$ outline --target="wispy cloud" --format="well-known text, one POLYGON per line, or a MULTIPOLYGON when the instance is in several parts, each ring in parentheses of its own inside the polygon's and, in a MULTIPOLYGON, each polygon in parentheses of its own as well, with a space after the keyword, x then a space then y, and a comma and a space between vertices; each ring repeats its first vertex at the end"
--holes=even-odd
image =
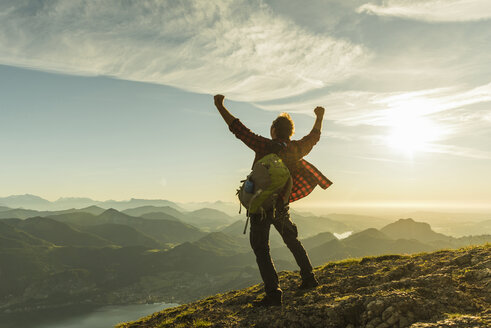
POLYGON ((326 108, 326 118, 336 123, 338 129, 331 137, 346 140, 368 140, 377 145, 386 144, 391 134, 396 133, 401 129, 408 133, 414 132, 418 135, 418 129, 424 129, 428 140, 422 145, 420 150, 425 152, 438 153, 480 159, 490 159, 491 153, 485 150, 469 148, 444 143, 458 135, 475 134, 479 132, 488 133, 491 114, 491 110, 486 104, 491 103, 491 83, 475 87, 467 88, 460 86, 404 92, 371 92, 351 91, 335 92, 327 95, 294 102, 279 104, 271 104, 259 103, 258 106, 271 110, 284 111, 309 111, 320 104, 326 108), (350 131, 357 127, 362 128, 355 135, 350 131), (479 104, 481 108, 473 108, 479 104))
MULTIPOLYGON (((401 93, 393 95, 377 95, 372 98, 371 103, 378 104, 385 106, 389 112, 390 111, 405 109, 414 112, 421 116, 436 114, 447 111, 462 108, 471 105, 488 102, 491 102, 491 83, 469 89, 456 88, 458 87, 427 90, 417 92, 401 93)), ((379 120, 374 121, 385 125, 384 119, 385 115, 381 115, 379 120)))
POLYGON ((410 1, 404 0, 389 0, 380 5, 369 3, 363 5, 358 8, 356 12, 384 16, 391 16, 417 20, 421 20, 433 22, 455 22, 483 20, 491 18, 491 2, 487 0, 414 0, 410 1))
POLYGON ((356 156, 356 158, 360 158, 361 159, 374 161, 385 162, 400 164, 413 164, 414 162, 415 161, 410 161, 396 160, 388 158, 378 157, 359 156, 356 156))
POLYGON ((92 1, 88 0, 58 1, 25 1, 11 0, 0 3, 0 64, 25 66, 74 74, 108 75, 123 79, 159 83, 201 93, 223 92, 235 100, 254 101, 280 98, 304 92, 339 81, 350 75, 367 56, 366 51, 363 47, 347 41, 309 32, 286 18, 276 15, 261 0, 251 1, 164 1, 150 0, 131 2, 122 2, 114 0, 92 1))
POLYGON ((485 151, 466 147, 462 147, 451 145, 434 144, 426 151, 431 152, 445 154, 476 159, 491 159, 491 151, 485 151))
MULTIPOLYGON (((415 112, 419 115, 431 115, 456 109, 461 109, 467 106, 491 101, 491 82, 474 88, 454 87, 421 90, 408 92, 385 92, 349 91, 335 92, 316 97, 312 97, 307 100, 301 100, 278 104, 257 103, 256 105, 268 110, 300 112, 310 111, 316 106, 323 105, 326 109, 326 117, 340 124, 347 125, 361 125, 384 126, 388 124, 387 115, 394 111, 402 110, 415 112)), ((474 111, 465 111, 459 110, 454 119, 461 120, 468 114, 474 111)), ((485 120, 489 118, 489 112, 483 112, 479 119, 485 120)), ((450 116, 446 116, 447 121, 450 116)))

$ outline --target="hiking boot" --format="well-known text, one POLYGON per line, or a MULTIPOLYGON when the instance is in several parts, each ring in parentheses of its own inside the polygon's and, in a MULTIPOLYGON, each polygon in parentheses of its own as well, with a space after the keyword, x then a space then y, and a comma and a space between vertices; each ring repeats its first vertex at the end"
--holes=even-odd
POLYGON ((310 278, 304 279, 299 287, 299 289, 311 289, 316 287, 319 286, 319 283, 315 277, 316 276, 311 276, 310 278))
POLYGON ((263 298, 259 300, 256 300, 252 302, 253 306, 258 307, 280 306, 282 305, 282 295, 280 294, 278 295, 267 295, 263 298))

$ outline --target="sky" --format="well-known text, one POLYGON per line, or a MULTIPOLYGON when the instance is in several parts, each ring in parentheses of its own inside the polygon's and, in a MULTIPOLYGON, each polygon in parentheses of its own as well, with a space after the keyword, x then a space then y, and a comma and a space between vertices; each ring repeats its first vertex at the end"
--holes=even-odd
POLYGON ((52 200, 62 197, 90 197, 96 199, 158 198, 182 202, 201 201, 236 201, 235 190, 250 170, 254 154, 230 133, 213 105, 213 94, 224 93, 228 109, 254 132, 268 137, 271 122, 281 111, 291 113, 296 125, 295 139, 308 134, 314 122, 313 109, 318 105, 326 108, 322 138, 306 158, 335 183, 326 190, 318 188, 298 205, 308 207, 365 206, 422 206, 459 207, 468 209, 491 208, 491 2, 487 0, 395 0, 381 1, 341 0, 283 1, 278 0, 194 1, 82 1, 2 0, 0 6, 0 196, 30 193, 52 200))

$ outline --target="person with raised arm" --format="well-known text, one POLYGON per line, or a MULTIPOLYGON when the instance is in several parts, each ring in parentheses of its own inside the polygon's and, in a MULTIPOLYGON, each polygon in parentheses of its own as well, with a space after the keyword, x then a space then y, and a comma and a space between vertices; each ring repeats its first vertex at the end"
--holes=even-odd
POLYGON ((224 105, 224 96, 219 94, 214 96, 214 103, 219 112, 233 134, 256 153, 253 164, 270 153, 277 153, 289 170, 291 177, 291 192, 286 197, 286 203, 280 201, 274 211, 267 211, 266 215, 258 214, 250 214, 250 244, 255 254, 260 273, 263 280, 266 296, 255 304, 263 306, 282 305, 282 292, 275 267, 270 255, 269 240, 270 225, 274 225, 282 237, 284 242, 292 253, 299 267, 302 282, 299 288, 304 289, 314 288, 319 284, 314 274, 310 260, 302 244, 298 239, 298 233, 296 225, 291 220, 289 210, 289 203, 296 201, 308 195, 318 185, 325 189, 332 184, 320 171, 307 161, 303 159, 312 149, 315 144, 319 141, 325 109, 319 106, 314 109, 316 120, 310 133, 299 140, 291 140, 294 130, 294 123, 289 114, 283 112, 273 121, 270 129, 271 139, 253 133, 238 119, 232 115, 224 105))

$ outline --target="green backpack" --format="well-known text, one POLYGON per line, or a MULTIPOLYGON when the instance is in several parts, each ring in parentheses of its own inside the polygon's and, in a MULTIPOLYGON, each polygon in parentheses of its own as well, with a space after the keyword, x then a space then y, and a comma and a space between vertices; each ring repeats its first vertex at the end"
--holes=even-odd
POLYGON ((260 213, 263 215, 266 211, 273 210, 273 218, 275 215, 275 211, 277 202, 282 201, 284 205, 288 203, 292 185, 292 181, 290 173, 287 167, 282 160, 277 154, 271 153, 258 160, 254 165, 252 171, 242 183, 237 192, 238 197, 241 203, 247 210, 247 219, 244 234, 246 232, 249 215, 260 213))

